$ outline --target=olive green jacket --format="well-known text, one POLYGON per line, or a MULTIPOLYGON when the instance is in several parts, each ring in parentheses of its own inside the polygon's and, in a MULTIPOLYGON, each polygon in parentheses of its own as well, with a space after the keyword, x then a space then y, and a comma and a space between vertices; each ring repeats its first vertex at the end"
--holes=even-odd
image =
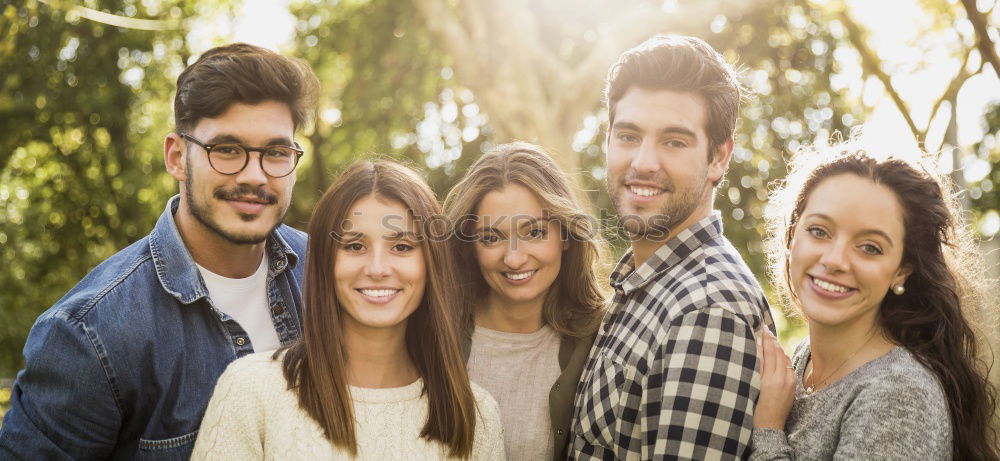
MULTIPOLYGON (((597 333, 585 337, 577 338, 562 336, 558 356, 559 364, 562 371, 556 381, 552 386, 549 393, 549 409, 554 441, 553 461, 566 461, 571 428, 571 424, 574 413, 574 402, 576 390, 587 358, 597 333)), ((467 362, 471 351, 471 331, 464 336, 463 349, 463 356, 467 362)))

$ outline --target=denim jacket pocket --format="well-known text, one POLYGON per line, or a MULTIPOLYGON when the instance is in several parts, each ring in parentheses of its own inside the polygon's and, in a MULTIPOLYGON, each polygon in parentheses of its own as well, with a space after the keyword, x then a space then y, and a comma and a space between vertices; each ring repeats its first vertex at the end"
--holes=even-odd
POLYGON ((631 367, 617 362, 603 354, 599 361, 595 366, 592 377, 587 384, 587 388, 581 400, 583 415, 578 420, 574 431, 591 444, 607 448, 614 447, 616 438, 622 418, 622 413, 628 398, 627 390, 634 373, 629 373, 631 367))
POLYGON ((150 440, 140 438, 136 459, 145 460, 186 460, 190 458, 198 432, 196 429, 195 431, 181 436, 166 439, 150 440))

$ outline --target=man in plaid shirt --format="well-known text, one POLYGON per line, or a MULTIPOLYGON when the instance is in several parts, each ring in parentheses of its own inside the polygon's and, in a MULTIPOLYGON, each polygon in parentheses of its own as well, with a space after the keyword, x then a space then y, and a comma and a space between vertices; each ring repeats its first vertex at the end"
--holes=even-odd
POLYGON ((625 52, 610 70, 606 92, 610 120, 607 142, 607 181, 610 195, 632 245, 610 276, 615 294, 585 368, 577 391, 571 459, 738 459, 748 455, 754 405, 760 389, 754 333, 764 325, 773 331, 773 321, 760 287, 735 248, 722 234, 721 214, 713 209, 713 195, 730 162, 741 91, 734 69, 707 43, 692 37, 659 36, 625 52))

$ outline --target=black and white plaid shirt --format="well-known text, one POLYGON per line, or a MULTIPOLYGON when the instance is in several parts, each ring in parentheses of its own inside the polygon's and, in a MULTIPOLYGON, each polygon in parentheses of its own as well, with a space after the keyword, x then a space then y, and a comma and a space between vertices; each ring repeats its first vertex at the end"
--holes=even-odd
POLYGON ((635 271, 631 252, 624 256, 610 277, 615 294, 585 368, 577 391, 571 457, 575 459, 622 459, 635 460, 668 459, 738 459, 747 454, 751 434, 753 409, 760 389, 754 333, 762 323, 775 330, 768 304, 755 278, 732 244, 722 234, 721 215, 716 211, 668 241, 635 271))

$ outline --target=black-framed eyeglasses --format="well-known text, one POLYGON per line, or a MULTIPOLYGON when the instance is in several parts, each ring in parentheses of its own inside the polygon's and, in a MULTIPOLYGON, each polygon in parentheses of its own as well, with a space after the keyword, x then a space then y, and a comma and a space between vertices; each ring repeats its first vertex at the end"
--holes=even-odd
POLYGON ((231 142, 207 144, 185 133, 179 133, 181 137, 196 144, 205 150, 210 164, 214 170, 221 174, 228 175, 234 175, 240 173, 249 164, 250 152, 260 152, 259 160, 262 171, 270 177, 279 178, 289 175, 294 171, 304 151, 296 142, 294 146, 275 145, 260 147, 253 147, 231 142))

